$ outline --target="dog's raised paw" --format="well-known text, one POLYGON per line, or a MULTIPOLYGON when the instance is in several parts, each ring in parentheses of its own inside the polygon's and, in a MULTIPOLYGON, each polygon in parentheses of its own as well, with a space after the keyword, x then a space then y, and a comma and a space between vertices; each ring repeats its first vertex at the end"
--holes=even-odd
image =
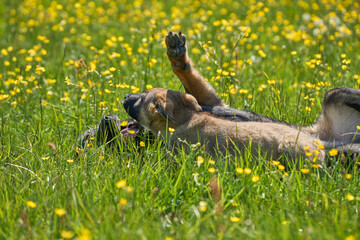
POLYGON ((187 49, 186 48, 186 39, 185 35, 181 33, 181 30, 178 34, 170 31, 167 36, 166 35, 165 41, 167 48, 167 53, 169 57, 179 60, 183 58, 186 54, 187 49))

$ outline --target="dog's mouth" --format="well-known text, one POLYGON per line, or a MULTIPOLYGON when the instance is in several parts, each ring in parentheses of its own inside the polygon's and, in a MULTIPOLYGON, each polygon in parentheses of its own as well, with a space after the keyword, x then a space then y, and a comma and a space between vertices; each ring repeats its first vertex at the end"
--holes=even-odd
POLYGON ((142 129, 142 127, 138 122, 134 120, 129 120, 131 121, 122 121, 120 124, 121 128, 120 133, 123 137, 129 137, 133 138, 136 137, 137 133, 142 129))

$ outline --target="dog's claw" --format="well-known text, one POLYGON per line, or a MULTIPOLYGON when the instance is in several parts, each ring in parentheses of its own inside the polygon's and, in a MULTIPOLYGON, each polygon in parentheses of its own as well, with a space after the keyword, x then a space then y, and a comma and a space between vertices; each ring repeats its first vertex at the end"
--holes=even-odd
POLYGON ((165 42, 167 46, 167 52, 168 56, 172 58, 179 59, 183 58, 185 55, 187 50, 186 47, 186 38, 184 34, 183 35, 181 31, 178 33, 180 34, 174 33, 170 31, 166 37, 165 40, 165 42))

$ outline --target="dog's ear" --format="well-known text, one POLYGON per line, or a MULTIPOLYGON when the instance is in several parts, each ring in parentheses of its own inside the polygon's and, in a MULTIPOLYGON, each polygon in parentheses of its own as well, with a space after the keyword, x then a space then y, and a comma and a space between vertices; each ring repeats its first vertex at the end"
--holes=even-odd
POLYGON ((200 105, 198 103, 195 97, 190 94, 185 93, 181 93, 181 98, 185 106, 191 109, 192 110, 197 111, 201 111, 202 109, 200 105))
POLYGON ((171 103, 167 102, 168 103, 162 102, 160 103, 158 102, 155 107, 156 110, 154 111, 157 113, 165 119, 167 119, 171 121, 175 121, 174 117, 173 116, 173 105, 171 103))

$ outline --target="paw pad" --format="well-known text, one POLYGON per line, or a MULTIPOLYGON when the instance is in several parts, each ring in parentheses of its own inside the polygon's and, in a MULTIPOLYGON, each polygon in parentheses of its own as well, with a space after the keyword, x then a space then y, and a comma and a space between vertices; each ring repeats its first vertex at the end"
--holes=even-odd
POLYGON ((179 34, 175 33, 174 33, 170 31, 166 37, 165 40, 165 42, 167 46, 167 52, 168 56, 173 58, 178 59, 184 57, 186 53, 186 37, 180 31, 179 34))

